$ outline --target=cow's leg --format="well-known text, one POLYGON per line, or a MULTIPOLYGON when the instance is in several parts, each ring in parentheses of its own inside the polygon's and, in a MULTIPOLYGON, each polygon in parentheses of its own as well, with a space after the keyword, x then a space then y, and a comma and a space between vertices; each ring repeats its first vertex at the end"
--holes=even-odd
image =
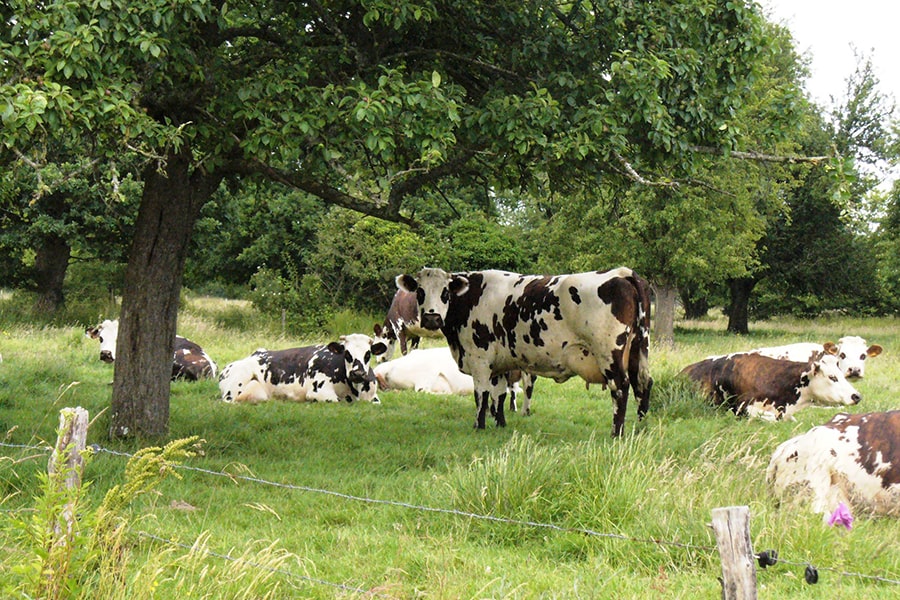
POLYGON ((522 375, 521 384, 524 392, 525 398, 522 404, 522 415, 529 416, 531 415, 530 408, 531 400, 534 388, 535 377, 529 373, 523 371, 522 375))
POLYGON ((418 336, 410 336, 409 340, 410 342, 410 349, 418 349, 421 338, 418 336))
POLYGON ((491 412, 498 427, 505 427, 506 425, 504 406, 507 394, 510 393, 510 385, 508 373, 502 375, 492 376, 490 380, 491 386, 491 412))
POLYGON ((627 388, 625 389, 613 390, 611 393, 614 405, 613 426, 612 436, 616 437, 620 436, 624 428, 627 405, 627 388))
POLYGON ((490 390, 479 390, 477 386, 475 390, 476 412, 476 416, 475 429, 484 429, 485 427, 486 414, 491 401, 490 390))
POLYGON ((408 354, 407 339, 405 328, 401 328, 397 335, 400 345, 401 355, 404 356, 408 354))

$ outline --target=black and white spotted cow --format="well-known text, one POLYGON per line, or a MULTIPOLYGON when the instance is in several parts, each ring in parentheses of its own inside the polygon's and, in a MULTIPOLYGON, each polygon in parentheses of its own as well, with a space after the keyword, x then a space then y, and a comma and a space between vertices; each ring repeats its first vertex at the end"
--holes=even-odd
MULTIPOLYGON (((197 344, 181 336, 176 336, 174 344, 172 372, 172 380, 181 379, 189 381, 194 381, 204 378, 216 378, 217 366, 208 354, 197 344)), ((111 363, 115 361, 119 320, 104 320, 98 326, 86 329, 86 335, 100 341, 100 361, 111 363)))
POLYGON ((223 401, 257 403, 278 397, 294 401, 352 402, 358 400, 379 403, 377 381, 369 362, 372 356, 385 352, 385 345, 363 334, 343 335, 338 342, 274 351, 259 349, 248 357, 228 364, 219 375, 219 386, 223 401))
POLYGON ((853 379, 864 378, 865 361, 881 354, 884 349, 878 344, 869 345, 864 338, 857 336, 844 336, 838 340, 837 344, 829 341, 823 344, 809 343, 798 343, 775 347, 760 348, 750 351, 766 356, 792 361, 809 362, 825 354, 831 354, 837 357, 839 367, 846 378, 853 379))
POLYGON ((388 350, 375 358, 378 363, 390 360, 394 354, 396 346, 399 340, 401 355, 406 356, 409 350, 418 348, 421 337, 440 337, 439 333, 427 330, 420 326, 417 302, 415 294, 398 289, 393 298, 383 324, 374 324, 375 337, 386 344, 388 350))
POLYGON ((766 478, 770 488, 779 500, 808 502, 813 512, 829 515, 842 502, 858 511, 881 515, 900 516, 900 411, 895 411, 855 414, 839 413, 829 421, 783 443, 775 450, 767 468, 766 478))
POLYGON ((632 386, 639 400, 638 417, 647 413, 652 382, 648 362, 650 300, 648 284, 630 269, 622 267, 608 272, 593 272, 553 276, 526 275, 494 270, 453 273, 434 268, 424 268, 415 275, 401 274, 395 279, 399 288, 416 294, 421 326, 442 332, 461 371, 473 376, 477 409, 475 427, 483 429, 489 407, 498 426, 505 426, 504 403, 510 385, 508 374, 516 369, 562 382, 577 374, 587 382, 609 386, 614 402, 613 435, 622 434, 629 390, 632 386))

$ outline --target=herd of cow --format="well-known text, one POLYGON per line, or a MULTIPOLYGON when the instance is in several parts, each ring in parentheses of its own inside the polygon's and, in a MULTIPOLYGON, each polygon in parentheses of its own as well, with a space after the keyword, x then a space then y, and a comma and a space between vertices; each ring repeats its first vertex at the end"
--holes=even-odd
MULTIPOLYGON (((647 414, 653 381, 649 371, 650 294, 648 284, 630 269, 622 267, 611 271, 548 276, 524 275, 494 270, 455 273, 433 268, 396 276, 397 291, 384 323, 374 325, 374 335, 349 334, 332 343, 275 351, 260 349, 222 369, 217 378, 223 401, 257 403, 277 396, 296 401, 379 401, 378 389, 411 389, 439 394, 472 394, 476 402, 475 428, 484 428, 488 411, 498 426, 505 426, 505 402, 515 412, 517 397, 524 396, 520 412, 529 414, 535 377, 546 377, 561 382, 575 376, 610 389, 614 405, 613 436, 623 433, 629 389, 635 392, 639 420, 647 414), (417 349, 420 336, 444 336, 446 347, 417 349), (399 342, 402 356, 390 361, 399 342)), ((832 420, 778 446, 767 469, 767 480, 779 497, 811 496, 814 511, 832 511, 839 501, 875 513, 900 516, 900 410, 883 413, 838 414, 832 420)), ((680 374, 696 382, 714 404, 726 406, 736 414, 774 420, 791 419, 795 412, 809 405, 838 406, 859 404, 861 396, 847 379, 863 378, 866 359, 881 354, 882 348, 850 335, 835 343, 788 345, 710 357, 685 367, 680 374)), ((198 345, 178 336, 175 345, 172 378, 216 378, 216 364, 198 345)), ((87 333, 101 341, 101 361, 114 361, 117 322, 105 321, 87 333)))

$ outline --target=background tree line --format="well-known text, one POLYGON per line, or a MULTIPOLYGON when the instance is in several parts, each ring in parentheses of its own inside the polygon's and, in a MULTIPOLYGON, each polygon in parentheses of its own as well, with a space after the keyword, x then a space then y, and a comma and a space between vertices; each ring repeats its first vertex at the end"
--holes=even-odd
POLYGON ((389 301, 394 273, 432 263, 450 269, 498 268, 553 272, 631 265, 652 282, 657 300, 657 338, 671 341, 676 298, 692 311, 723 304, 729 312, 729 331, 744 332, 751 312, 815 315, 827 310, 897 311, 897 193, 877 194, 878 166, 898 156, 893 109, 864 59, 849 79, 846 95, 829 110, 811 104, 801 91, 805 67, 785 29, 768 21, 755 3, 688 0, 680 3, 403 1, 261 2, 99 0, 83 3, 12 1, 0 8, 5 27, 0 35, 0 119, 0 212, 4 286, 35 290, 43 313, 65 302, 67 271, 122 295, 120 334, 134 343, 116 359, 111 435, 162 434, 168 418, 168 364, 182 283, 197 289, 244 290, 265 310, 293 309, 299 327, 312 327, 337 305, 377 310, 389 301), (124 265, 107 269, 85 274, 87 264, 124 265))

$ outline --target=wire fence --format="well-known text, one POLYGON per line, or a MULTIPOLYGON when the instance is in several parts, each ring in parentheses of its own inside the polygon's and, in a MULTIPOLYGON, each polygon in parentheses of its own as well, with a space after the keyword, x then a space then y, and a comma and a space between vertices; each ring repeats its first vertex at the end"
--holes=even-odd
MULTIPOLYGON (((353 495, 315 487, 272 481, 253 476, 241 475, 186 465, 175 465, 175 469, 215 477, 307 493, 321 494, 349 501, 400 508, 427 513, 433 513, 522 527, 537 528, 567 533, 576 533, 593 537, 618 540, 633 543, 650 544, 704 552, 717 552, 717 547, 656 538, 645 538, 576 527, 481 514, 455 509, 428 506, 400 501, 353 495)), ((799 561, 782 558, 776 551, 768 550, 754 555, 762 569, 778 564, 805 568, 806 582, 816 583, 819 571, 826 571, 842 577, 855 578, 892 585, 900 585, 900 578, 852 572, 830 567, 813 566, 809 561, 799 561)), ((310 583, 377 597, 392 597, 372 590, 318 579, 281 569, 276 569, 237 557, 204 549, 208 556, 232 562, 240 562, 249 566, 263 569, 310 583)), ((143 538, 190 550, 192 546, 142 531, 137 534, 143 538)), ((129 459, 135 455, 130 453, 109 449, 95 444, 90 446, 94 453, 129 459)), ((48 446, 38 446, 0 442, 0 447, 12 448, 48 453, 53 449, 48 446)))

